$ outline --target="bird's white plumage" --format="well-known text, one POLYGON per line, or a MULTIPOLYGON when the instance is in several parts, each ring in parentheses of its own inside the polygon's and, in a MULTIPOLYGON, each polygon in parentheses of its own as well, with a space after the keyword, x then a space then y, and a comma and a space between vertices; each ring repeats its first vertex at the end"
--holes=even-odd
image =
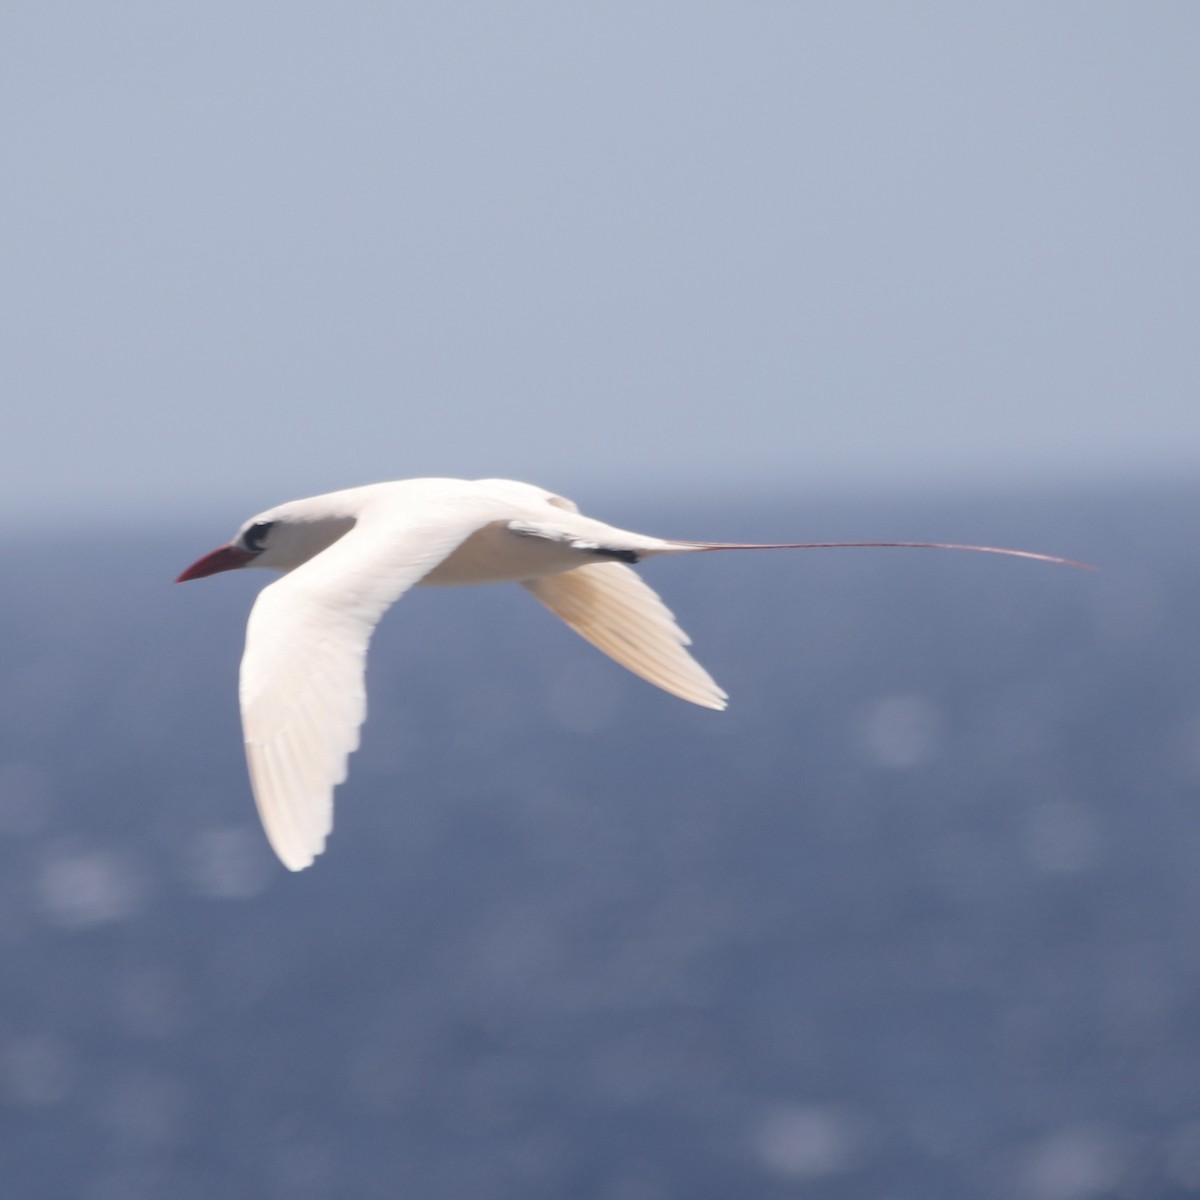
MULTIPOLYGON (((251 612, 239 682, 246 751, 254 795, 268 838, 282 861, 294 871, 309 866, 333 827, 333 789, 343 781, 366 714, 365 663, 370 636, 383 613, 411 587, 519 581, 576 632, 630 671, 675 696, 711 709, 724 709, 726 694, 686 650, 689 640, 655 592, 625 564, 647 557, 719 549, 813 548, 813 542, 785 547, 671 541, 626 531, 582 515, 571 501, 532 485, 506 480, 415 479, 357 488, 284 504, 251 518, 233 541, 195 563, 180 576, 181 581, 252 564, 286 572, 261 592, 251 612)), ((1045 555, 989 547, 894 543, 825 543, 963 549, 1065 562, 1045 555)))

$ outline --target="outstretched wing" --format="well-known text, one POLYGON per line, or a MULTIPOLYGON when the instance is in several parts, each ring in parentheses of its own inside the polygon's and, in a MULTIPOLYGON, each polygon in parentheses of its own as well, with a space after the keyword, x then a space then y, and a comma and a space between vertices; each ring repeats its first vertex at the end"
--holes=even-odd
POLYGON ((727 695, 685 648, 691 642, 656 593, 630 568, 617 561, 585 565, 556 575, 528 581, 522 585, 587 641, 638 676, 680 698, 710 709, 725 709, 727 695))
POLYGON ((283 863, 291 870, 306 868, 323 849, 333 822, 333 789, 346 778, 348 756, 359 745, 359 729, 366 715, 365 660, 370 637, 383 612, 490 518, 484 513, 446 513, 435 519, 362 521, 338 542, 260 592, 250 614, 239 689, 246 753, 254 796, 269 841, 283 863))

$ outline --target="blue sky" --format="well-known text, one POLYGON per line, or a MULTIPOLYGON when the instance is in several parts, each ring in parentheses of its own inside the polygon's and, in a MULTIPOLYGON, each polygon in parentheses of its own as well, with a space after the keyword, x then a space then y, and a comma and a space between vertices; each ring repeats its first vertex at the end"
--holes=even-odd
POLYGON ((573 495, 721 493, 1062 484, 1189 477, 1200 463, 1200 240, 1196 133, 1200 104, 1200 8, 1182 4, 223 3, 154 3, 11 5, 0 16, 0 89, 5 209, 0 289, 6 346, 0 373, 12 434, 0 441, 0 497, 9 511, 56 523, 73 511, 124 519, 203 510, 232 519, 285 498, 385 478, 432 474, 524 477, 573 495))

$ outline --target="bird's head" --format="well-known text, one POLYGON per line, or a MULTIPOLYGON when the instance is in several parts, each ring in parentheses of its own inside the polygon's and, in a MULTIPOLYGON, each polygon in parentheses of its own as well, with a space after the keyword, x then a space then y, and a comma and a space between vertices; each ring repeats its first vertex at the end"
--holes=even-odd
POLYGON ((232 540, 196 561, 180 574, 175 582, 185 582, 229 570, 250 566, 263 567, 286 572, 304 563, 344 535, 355 524, 354 517, 304 511, 303 501, 269 510, 246 521, 232 540))

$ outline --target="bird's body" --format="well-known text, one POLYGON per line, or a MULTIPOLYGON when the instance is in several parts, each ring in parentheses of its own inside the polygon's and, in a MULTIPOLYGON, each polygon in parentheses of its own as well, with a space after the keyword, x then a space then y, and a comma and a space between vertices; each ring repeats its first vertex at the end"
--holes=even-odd
MULTIPOLYGON (((655 592, 630 568, 646 557, 722 549, 773 548, 670 540, 626 531, 580 514, 573 503, 544 489, 515 481, 430 478, 371 485, 285 503, 246 521, 234 540, 186 569, 180 582, 251 564, 285 572, 259 594, 250 614, 239 689, 247 756, 255 798, 268 838, 286 867, 302 870, 321 852, 332 826, 333 789, 342 782, 365 715, 365 660, 370 635, 383 613, 411 587, 517 582, 602 652, 661 689, 706 708, 724 709, 727 696, 686 649, 689 640, 655 592)), ((972 549, 1062 562, 1044 555, 985 547, 944 547, 929 543, 859 543, 972 549)))

